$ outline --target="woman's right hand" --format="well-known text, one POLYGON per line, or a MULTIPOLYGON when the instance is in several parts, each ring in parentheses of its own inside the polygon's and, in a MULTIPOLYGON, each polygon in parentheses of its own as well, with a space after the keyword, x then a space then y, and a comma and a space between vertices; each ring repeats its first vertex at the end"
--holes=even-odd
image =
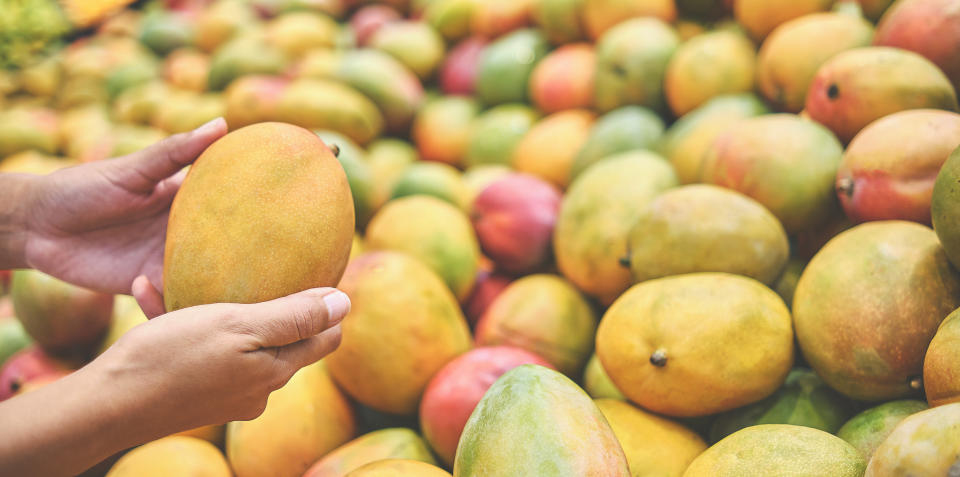
POLYGON ((331 288, 318 288, 257 304, 212 304, 183 309, 163 315, 135 327, 89 365, 53 383, 0 404, 0 475, 73 475, 123 449, 192 428, 254 418, 264 411, 269 393, 283 386, 298 369, 317 361, 336 349, 341 339, 340 322, 351 309, 346 294, 331 288))

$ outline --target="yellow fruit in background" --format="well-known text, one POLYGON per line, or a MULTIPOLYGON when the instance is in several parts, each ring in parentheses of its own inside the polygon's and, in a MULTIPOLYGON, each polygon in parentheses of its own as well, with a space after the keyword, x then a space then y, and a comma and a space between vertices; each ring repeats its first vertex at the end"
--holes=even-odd
POLYGON ((736 31, 716 30, 695 37, 680 45, 668 64, 664 82, 664 86, 668 104, 675 115, 680 116, 696 108, 713 97, 725 94, 748 92, 753 90, 756 64, 756 55, 754 47, 751 41, 736 31))
POLYGON ((148 443, 134 449, 120 458, 108 472, 106 477, 166 477, 179 476, 202 477, 232 477, 232 472, 222 453, 213 445, 203 440, 185 436, 171 436, 148 443))

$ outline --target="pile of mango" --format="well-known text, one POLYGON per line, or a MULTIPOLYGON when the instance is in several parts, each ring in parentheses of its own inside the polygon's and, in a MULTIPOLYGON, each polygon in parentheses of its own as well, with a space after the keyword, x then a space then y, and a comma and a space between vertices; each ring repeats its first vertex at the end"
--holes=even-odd
MULTIPOLYGON (((313 132, 336 150, 351 193, 336 213, 310 220, 356 227, 340 286, 353 300, 338 351, 297 373, 253 420, 186 431, 120 453, 83 475, 244 477, 503 476, 960 476, 960 126, 960 0, 153 0, 119 11, 57 51, 21 69, 0 71, 0 171, 45 174, 63 167, 123 155, 223 115, 232 130, 263 122, 288 123, 313 132)), ((81 289, 32 270, 0 273, 0 400, 35 389, 84 365, 145 319, 134 299, 81 289)), ((166 303, 171 310, 214 297, 249 297, 242 280, 222 290, 174 277, 184 288, 166 303)), ((282 244, 269 253, 293 267, 345 265, 282 244)), ((245 150, 221 145, 219 168, 256 159, 245 150)), ((282 126, 264 126, 259 144, 293 140, 282 126)), ((262 264, 261 251, 240 243, 231 255, 262 264)), ((176 263, 178 278, 205 272, 188 259, 176 263)), ((262 269, 265 280, 284 281, 286 265, 262 269)), ((333 248, 350 248, 350 227, 333 248)), ((202 236, 178 236, 202 247, 202 236)))

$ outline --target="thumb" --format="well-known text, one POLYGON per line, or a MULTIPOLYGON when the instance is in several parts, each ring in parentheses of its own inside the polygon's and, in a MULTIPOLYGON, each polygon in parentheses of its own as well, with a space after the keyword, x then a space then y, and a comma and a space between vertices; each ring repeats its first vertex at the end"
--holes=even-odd
POLYGON ((133 282, 131 288, 131 293, 137 301, 147 318, 152 319, 165 313, 165 309, 163 297, 158 290, 145 275, 139 275, 133 282))
POLYGON ((244 318, 255 332, 262 348, 279 347, 311 338, 336 325, 350 312, 351 304, 346 294, 334 288, 317 288, 307 290, 274 300, 245 306, 244 318))
POLYGON ((145 149, 117 159, 113 163, 120 182, 130 189, 138 192, 149 193, 162 181, 173 175, 191 163, 211 144, 227 133, 227 123, 221 118, 217 118, 192 131, 171 136, 145 149))

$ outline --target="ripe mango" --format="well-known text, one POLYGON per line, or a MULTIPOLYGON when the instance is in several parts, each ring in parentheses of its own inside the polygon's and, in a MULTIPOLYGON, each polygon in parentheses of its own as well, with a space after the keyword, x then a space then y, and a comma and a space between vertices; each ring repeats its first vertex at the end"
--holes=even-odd
POLYGON ((630 477, 630 473, 625 455, 606 419, 588 395, 572 381, 560 373, 538 365, 528 364, 517 367, 500 377, 486 393, 466 424, 456 454, 453 474, 457 477, 485 477, 550 475, 556 477, 630 477))
POLYGON ((583 379, 584 389, 593 399, 612 399, 626 401, 627 399, 615 386, 602 366, 595 353, 590 358, 585 369, 583 379))
POLYGON ((430 378, 449 361, 470 348, 470 335, 466 322, 454 296, 437 274, 419 261, 405 254, 388 251, 376 251, 360 256, 350 263, 339 286, 352 300, 352 310, 342 323, 343 335, 340 347, 326 359, 333 375, 342 388, 359 402, 380 411, 396 414, 411 414, 415 412, 421 396, 430 378))
POLYGON ((134 449, 119 459, 109 470, 106 477, 163 477, 175 475, 197 477, 232 477, 231 469, 223 455, 215 446, 201 439, 179 436, 172 436, 150 442, 134 449))
POLYGON ((426 160, 441 162, 460 167, 466 154, 473 120, 480 113, 480 107, 473 98, 462 96, 444 96, 432 100, 424 105, 417 113, 412 126, 411 137, 416 144, 421 157, 426 160))
POLYGON ((753 44, 739 32, 727 30, 715 30, 692 38, 678 47, 667 67, 664 86, 667 101, 675 116, 681 116, 696 108, 715 96, 753 91, 756 62, 756 55, 753 44))
POLYGON ((624 105, 634 104, 660 111, 664 110, 666 105, 663 92, 663 82, 668 63, 681 42, 675 29, 660 19, 654 18, 638 18, 625 21, 610 29, 598 40, 597 47, 596 86, 594 90, 594 101, 599 111, 608 111, 624 105))
POLYGON ((271 394, 264 412, 258 417, 249 421, 234 421, 227 425, 226 454, 237 477, 300 477, 314 462, 327 453, 352 439, 355 435, 356 423, 351 403, 335 384, 327 369, 326 360, 322 360, 301 369, 282 387, 271 394))
POLYGON ((960 414, 960 403, 953 403, 922 411, 912 415, 900 422, 893 431, 876 450, 863 477, 950 476, 960 471, 960 414))
POLYGON ((168 311, 206 303, 228 302, 251 303, 277 298, 309 288, 337 285, 347 261, 354 228, 354 214, 349 186, 342 168, 326 145, 312 132, 283 123, 259 123, 230 133, 214 143, 194 163, 171 207, 164 259, 164 300, 168 311))
POLYGON ((444 58, 445 50, 445 44, 442 36, 426 22, 401 20, 385 24, 374 33, 370 39, 369 46, 387 53, 395 58, 416 74, 422 80, 430 80, 444 58))
POLYGON ((419 461, 404 459, 387 459, 370 463, 359 468, 350 473, 345 477, 407 477, 411 476, 422 477, 450 477, 449 473, 434 465, 419 461))
POLYGON ((397 179, 390 196, 393 199, 417 195, 431 196, 447 202, 465 211, 468 210, 469 192, 458 170, 449 164, 426 162, 416 162, 405 169, 397 179))
POLYGON ((302 78, 292 82, 282 93, 277 106, 277 114, 275 120, 287 122, 309 129, 327 129, 339 132, 349 137, 363 146, 378 136, 383 129, 384 119, 376 104, 352 87, 336 81, 307 78, 302 78))
POLYGON ((857 448, 869 461, 877 448, 890 434, 901 421, 911 415, 929 408, 926 402, 916 400, 900 400, 889 402, 867 409, 848 420, 835 434, 857 448))
POLYGON ((512 165, 518 172, 524 172, 538 177, 549 182, 562 190, 569 185, 572 166, 577 153, 587 139, 591 127, 596 119, 592 111, 580 109, 571 109, 553 114, 534 124, 517 145, 513 152, 512 165))
POLYGON ((353 50, 343 54, 334 76, 372 99, 383 114, 386 130, 395 133, 406 134, 414 117, 424 99, 423 87, 417 77, 401 63, 386 53, 369 49, 353 50))
POLYGON ((430 464, 436 463, 427 445, 421 437, 411 429, 403 428, 388 428, 371 432, 352 440, 328 453, 308 469, 303 477, 343 477, 347 474, 369 463, 387 459, 404 459, 421 461, 430 464))
POLYGON ((577 153, 571 169, 571 180, 575 179, 590 166, 615 154, 638 149, 654 149, 664 132, 665 127, 662 119, 649 109, 638 106, 625 106, 609 112, 599 118, 594 122, 587 138, 577 153))
POLYGON ((562 46, 547 54, 534 68, 530 76, 529 93, 532 102, 541 112, 550 113, 577 108, 590 108, 593 103, 596 57, 593 45, 586 43, 579 43, 562 46))
POLYGON ((671 22, 676 19, 677 13, 675 0, 588 0, 584 2, 581 18, 585 29, 591 38, 598 39, 608 30, 618 24, 631 18, 648 16, 658 18, 666 22, 671 22))
POLYGON ((960 356, 960 313, 954 311, 940 324, 936 334, 930 343, 924 358, 923 377, 924 388, 928 402, 933 406, 938 406, 954 402, 960 402, 960 377, 957 373, 956 368, 957 361, 960 356))
POLYGON ((833 4, 835 0, 733 0, 733 8, 735 17, 738 23, 746 29, 754 39, 760 42, 780 25, 790 20, 814 13, 828 10, 833 4))

